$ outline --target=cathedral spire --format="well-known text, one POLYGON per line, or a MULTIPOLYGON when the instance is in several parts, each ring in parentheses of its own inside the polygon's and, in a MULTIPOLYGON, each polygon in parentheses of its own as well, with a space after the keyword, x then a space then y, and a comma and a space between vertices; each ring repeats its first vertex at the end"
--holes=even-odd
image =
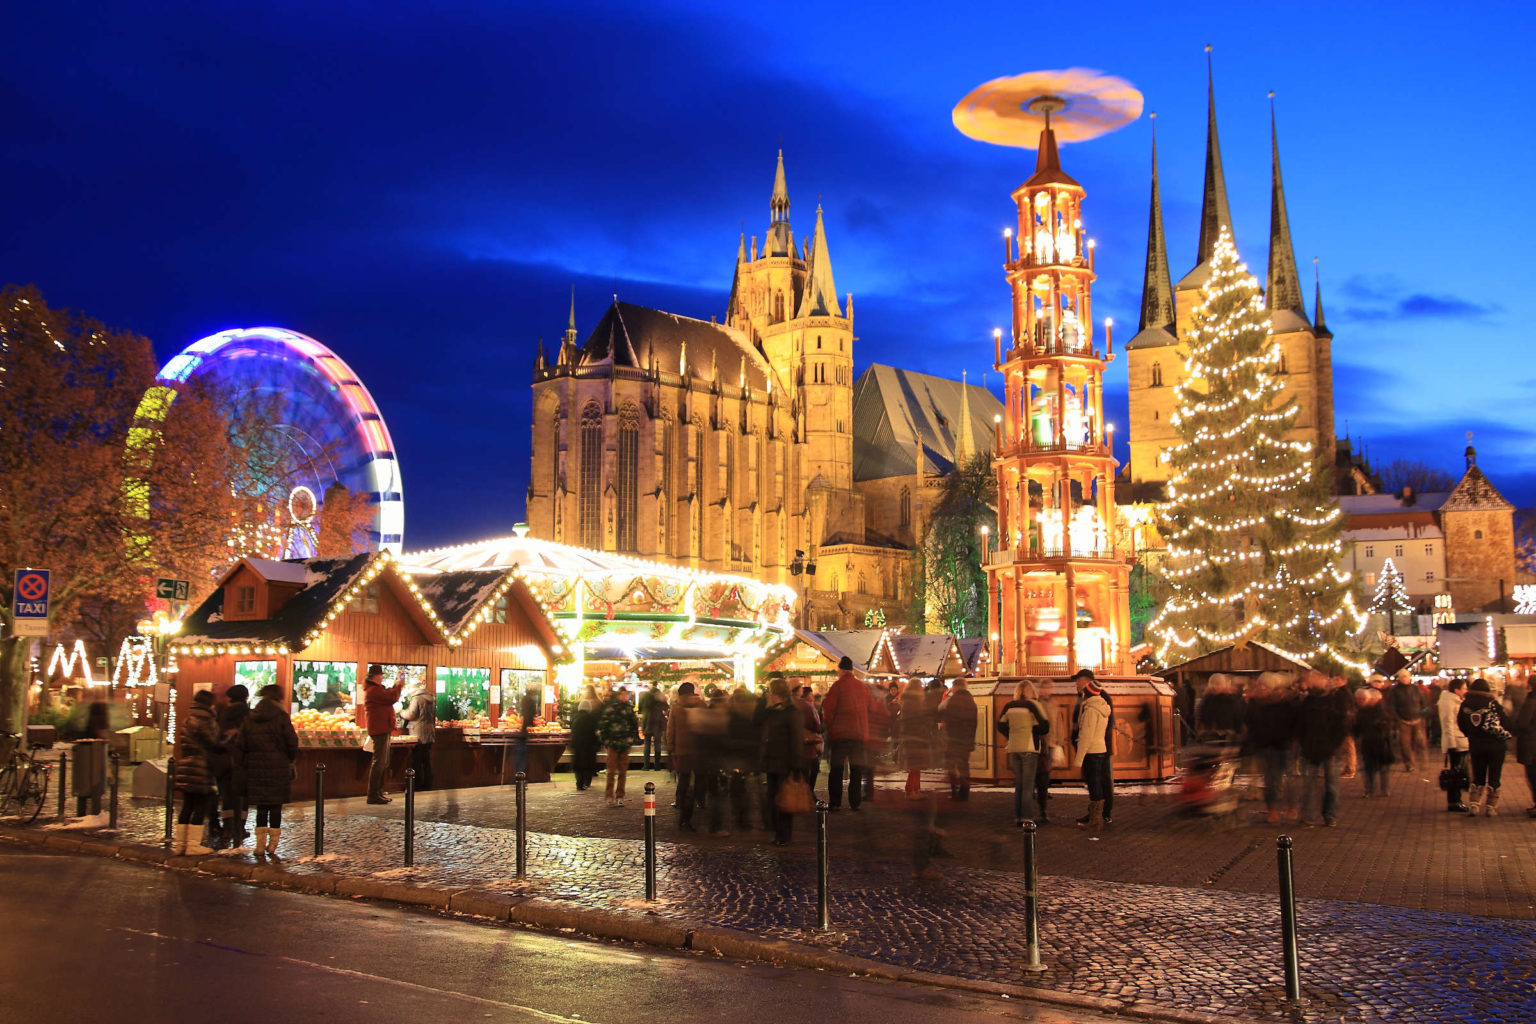
POLYGON ((782 220, 787 220, 790 201, 787 188, 782 150, 779 148, 774 183, 770 202, 771 214, 770 223, 776 223, 782 220))
POLYGON ((574 291, 574 284, 571 287, 571 295, 570 308, 567 328, 564 335, 564 343, 573 346, 576 344, 577 336, 575 306, 574 291))
POLYGON ((1319 338, 1333 338, 1332 334, 1325 322, 1320 286, 1320 272, 1318 268, 1318 259, 1314 256, 1315 296, 1315 310, 1314 335, 1319 338))
POLYGON ((962 369, 962 378, 960 394, 959 422, 955 446, 955 457, 956 469, 963 469, 975 457, 970 410, 970 398, 966 371, 962 369))
POLYGON ((1232 229, 1230 213, 1219 146, 1211 58, 1211 47, 1207 44, 1208 68, 1208 129, 1204 187, 1197 265, 1203 264, 1211 259, 1222 228, 1232 229))
POLYGON ((1268 267, 1265 294, 1266 307, 1273 313, 1287 310, 1295 313, 1305 321, 1306 314, 1297 272, 1283 188, 1274 105, 1274 95, 1271 91, 1272 181, 1271 216, 1268 267))
POLYGON ((1161 206, 1155 131, 1155 111, 1152 115, 1152 156, 1151 191, 1147 248, 1141 311, 1138 332, 1153 328, 1172 328, 1175 322, 1175 310, 1161 206))
POLYGON ((821 208, 818 204, 805 286, 799 307, 795 314, 796 318, 813 317, 841 317, 825 234, 821 208))

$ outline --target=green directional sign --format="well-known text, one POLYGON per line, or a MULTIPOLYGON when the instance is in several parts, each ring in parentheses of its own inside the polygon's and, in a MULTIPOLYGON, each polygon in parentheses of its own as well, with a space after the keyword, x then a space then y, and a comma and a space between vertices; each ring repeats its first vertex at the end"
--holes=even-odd
POLYGON ((180 602, 185 602, 189 600, 190 584, 188 580, 168 578, 158 578, 156 582, 155 593, 156 598, 180 602))

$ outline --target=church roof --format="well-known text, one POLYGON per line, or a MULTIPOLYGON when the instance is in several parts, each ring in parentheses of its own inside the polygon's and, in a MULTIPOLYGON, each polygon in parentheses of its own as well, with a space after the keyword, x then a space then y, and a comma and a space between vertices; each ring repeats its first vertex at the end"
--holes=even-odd
POLYGON ((653 365, 669 373, 684 373, 699 380, 710 381, 717 373, 723 382, 735 384, 744 376, 746 384, 757 390, 766 390, 773 371, 764 356, 741 332, 729 327, 615 300, 579 349, 576 362, 580 366, 608 364, 647 370, 653 365))
POLYGON ((1382 493, 1358 495, 1340 495, 1337 499, 1339 507, 1351 519, 1362 516, 1394 515, 1407 512, 1432 512, 1440 510, 1450 496, 1450 492, 1415 492, 1407 502, 1400 493, 1382 493))
POLYGON ((972 451, 991 451, 993 447, 993 417, 1003 411, 1002 403, 981 387, 874 363, 855 381, 853 399, 853 476, 856 481, 908 475, 916 473, 916 449, 920 438, 924 455, 924 473, 946 474, 954 467, 962 401, 968 401, 972 451))
POLYGON ((1126 350, 1172 346, 1177 344, 1178 340, 1171 326, 1149 326, 1137 333, 1125 346, 1126 350))
POLYGON ((1515 507, 1502 496, 1477 466, 1472 464, 1441 506, 1441 511, 1492 510, 1507 510, 1515 507))

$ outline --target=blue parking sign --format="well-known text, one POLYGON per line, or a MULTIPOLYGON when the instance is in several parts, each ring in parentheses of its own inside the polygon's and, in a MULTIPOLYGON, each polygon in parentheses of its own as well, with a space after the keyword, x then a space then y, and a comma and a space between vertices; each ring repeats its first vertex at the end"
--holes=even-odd
POLYGON ((13 581, 13 601, 12 606, 13 636, 46 636, 48 631, 49 608, 51 584, 50 571, 45 569, 16 569, 13 581))

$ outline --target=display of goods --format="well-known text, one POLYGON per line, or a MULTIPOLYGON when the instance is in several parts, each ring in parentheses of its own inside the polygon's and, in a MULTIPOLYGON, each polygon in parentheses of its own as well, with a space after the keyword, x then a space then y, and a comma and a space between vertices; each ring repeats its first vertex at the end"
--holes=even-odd
POLYGON ((290 714, 292 722, 296 731, 315 732, 337 731, 348 732, 355 732, 359 731, 352 713, 344 710, 324 711, 309 709, 299 709, 290 714))

